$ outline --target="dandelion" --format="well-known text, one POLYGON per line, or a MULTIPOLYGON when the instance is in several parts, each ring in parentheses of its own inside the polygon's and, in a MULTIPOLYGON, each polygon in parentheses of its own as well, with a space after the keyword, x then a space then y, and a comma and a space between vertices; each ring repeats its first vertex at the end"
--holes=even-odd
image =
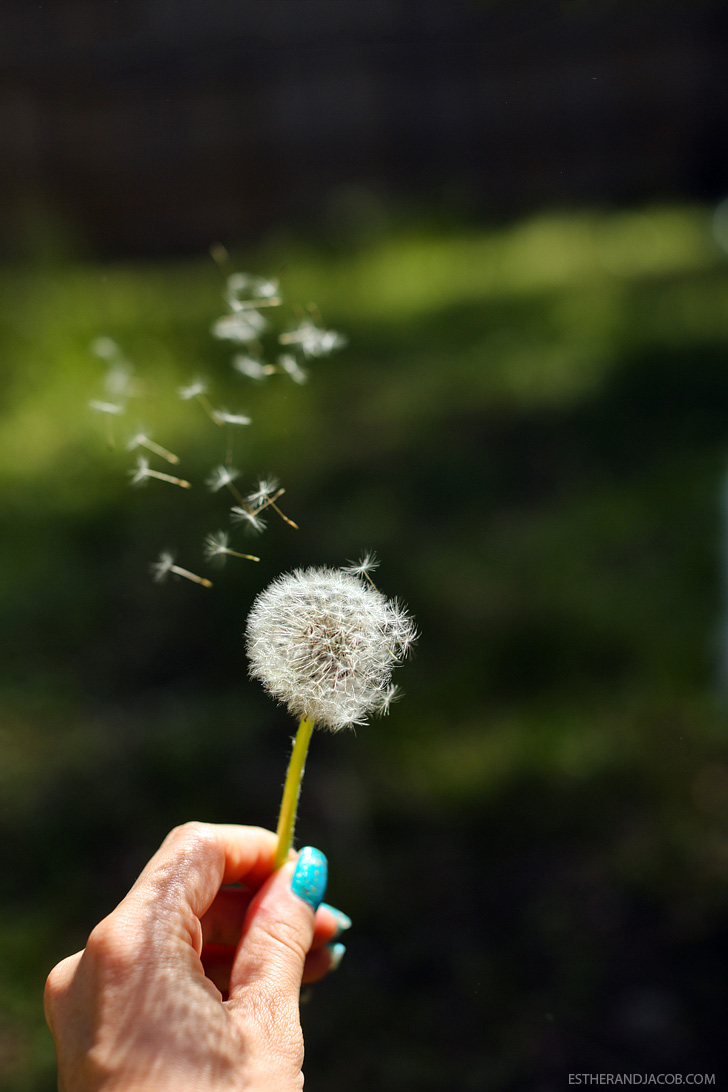
POLYGON ((231 519, 233 523, 239 523, 243 525, 246 531, 253 533, 262 533, 266 527, 266 522, 255 513, 246 507, 240 506, 233 506, 230 511, 231 513, 231 519))
POLYGON ((295 529, 299 529, 298 524, 284 514, 275 502, 286 491, 280 487, 277 479, 259 481, 257 488, 247 496, 247 502, 257 512, 266 507, 271 507, 283 521, 295 529))
POLYGON ((370 713, 385 713, 396 694, 390 687, 392 668, 404 657, 416 636, 415 625, 405 610, 354 574, 328 568, 310 568, 281 576, 256 598, 247 621, 246 644, 251 676, 261 681, 266 690, 300 720, 288 770, 279 820, 276 865, 280 866, 286 858, 292 839, 295 814, 307 751, 314 724, 335 731, 365 722, 370 713))
POLYGON ((129 472, 132 479, 132 485, 142 485, 146 484, 147 479, 152 478, 162 481, 187 489, 191 488, 191 483, 185 480, 150 468, 148 460, 142 457, 138 457, 136 468, 129 472))
POLYGON ((255 310, 250 310, 243 312, 237 312, 220 318, 212 325, 211 332, 214 337, 221 340, 229 340, 235 343, 243 344, 256 341, 268 325, 267 320, 255 310))
POLYGON ((153 563, 150 567, 155 582, 162 583, 170 573, 182 577, 202 586, 209 588, 213 586, 211 581, 175 564, 173 554, 169 552, 162 552, 159 557, 158 561, 153 563))
POLYGON ((128 441, 127 446, 127 450, 134 450, 139 447, 143 447, 148 450, 160 456, 170 463, 174 465, 178 464, 180 460, 178 456, 155 442, 145 433, 139 432, 128 441))
POLYGON ((230 548, 229 545, 229 535, 223 531, 218 532, 207 535, 204 541, 204 550, 206 558, 212 563, 223 566, 228 556, 232 556, 257 562, 261 560, 259 557, 242 553, 230 548))

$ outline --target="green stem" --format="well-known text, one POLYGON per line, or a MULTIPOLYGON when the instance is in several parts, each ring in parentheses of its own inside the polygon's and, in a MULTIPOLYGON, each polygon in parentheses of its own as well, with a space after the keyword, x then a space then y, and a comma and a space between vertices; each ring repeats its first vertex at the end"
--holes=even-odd
POLYGON ((275 870, 279 869, 286 861, 292 844, 297 808, 307 753, 314 725, 313 721, 304 718, 300 721, 289 762, 280 810, 277 830, 278 844, 274 861, 275 870))

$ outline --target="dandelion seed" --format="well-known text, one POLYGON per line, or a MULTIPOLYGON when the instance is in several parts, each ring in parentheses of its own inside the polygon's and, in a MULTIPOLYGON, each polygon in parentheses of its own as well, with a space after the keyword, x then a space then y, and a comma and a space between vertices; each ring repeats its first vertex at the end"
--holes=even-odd
POLYGON ((267 320, 255 310, 249 310, 244 313, 238 312, 218 318, 211 328, 211 335, 221 340, 229 340, 235 343, 245 344, 257 340, 261 334, 268 326, 267 320))
POLYGON ((122 415, 125 411, 124 406, 117 403, 95 400, 90 400, 89 407, 94 411, 102 414, 113 415, 122 415))
POLYGON ((107 336, 102 336, 95 339, 90 346, 90 351, 99 358, 109 362, 117 361, 123 358, 123 354, 118 344, 111 338, 107 336))
POLYGON ((255 308, 262 306, 279 306, 282 302, 278 295, 278 281, 255 276, 243 273, 234 273, 228 278, 225 299, 232 311, 237 312, 244 309, 255 308))
POLYGON ((326 568, 299 570, 276 579, 255 601, 248 619, 246 637, 251 676, 260 680, 271 695, 286 704, 291 713, 334 731, 352 725, 365 723, 369 712, 384 712, 395 694, 387 695, 393 667, 392 648, 399 661, 415 639, 415 625, 399 604, 394 603, 350 573, 326 568))
POLYGON ((380 695, 374 707, 375 711, 380 715, 386 715, 389 711, 390 706, 401 697, 401 688, 396 684, 390 684, 380 695))
POLYGON ((246 426, 251 424, 251 418, 245 415, 229 413, 227 410, 222 409, 213 411, 216 419, 222 424, 226 424, 232 426, 246 426))
POLYGON ((183 400, 190 400, 194 398, 199 398, 200 395, 205 395, 207 391, 207 386, 205 382, 201 380, 197 380, 186 386, 178 388, 178 396, 183 400))
POLYGON ((308 372, 301 368, 296 359, 292 354, 282 354, 278 359, 281 370, 291 378, 295 382, 300 385, 304 384, 309 380, 308 372))
POLYGON ((259 481, 257 489, 248 495, 247 499, 248 503, 255 511, 259 511, 268 506, 272 508, 282 520, 295 529, 299 529, 298 524, 284 514, 275 502, 286 491, 279 488, 279 482, 275 479, 259 481))
POLYGON ((380 565, 375 553, 372 551, 364 554, 364 556, 356 563, 349 562, 347 565, 342 567, 342 571, 358 576, 364 577, 373 587, 375 586, 369 574, 380 565))
POLYGON ((175 465, 179 463, 179 457, 167 449, 156 443, 147 434, 139 432, 128 441, 127 446, 127 450, 134 450, 139 447, 143 447, 165 459, 170 463, 175 465))
POLYGON ((232 556, 256 562, 260 561, 259 557, 242 553, 230 548, 229 545, 229 535, 224 530, 216 533, 212 533, 207 536, 204 541, 204 549, 205 555, 210 562, 222 566, 225 562, 227 557, 232 556))
POLYGON ((266 527, 266 522, 262 519, 254 512, 250 511, 247 507, 237 506, 231 507, 231 518, 232 522, 242 524, 245 530, 251 533, 262 533, 266 527))
POLYGON ((262 381, 269 373, 269 366, 264 365, 259 361, 251 357, 243 355, 236 355, 233 359, 232 364, 233 368, 245 376, 258 381, 262 381))
POLYGON ((336 331, 322 329, 309 320, 304 320, 295 328, 278 336, 279 342, 285 345, 298 344, 306 357, 318 357, 330 354, 334 350, 341 348, 347 344, 347 339, 336 331))
POLYGON ((212 493, 216 493, 221 489, 228 486, 238 478, 240 474, 239 470, 231 467, 221 465, 214 468, 214 469, 205 483, 212 493))
POLYGON ((147 460, 142 457, 138 457, 136 468, 130 472, 132 479, 132 485, 141 485, 145 484, 147 479, 152 478, 187 489, 191 488, 191 482, 151 469, 147 460))
POLYGON ((157 562, 152 563, 150 567, 155 582, 163 582, 167 577, 171 573, 191 581, 204 587, 209 588, 213 586, 211 581, 177 565, 174 562, 174 555, 168 552, 162 552, 157 562))

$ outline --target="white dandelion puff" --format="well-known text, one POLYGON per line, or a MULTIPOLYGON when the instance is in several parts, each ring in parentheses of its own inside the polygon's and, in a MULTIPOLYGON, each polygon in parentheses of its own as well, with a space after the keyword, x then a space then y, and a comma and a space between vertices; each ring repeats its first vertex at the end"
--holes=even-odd
POLYGON ((157 471, 151 468, 147 459, 139 457, 135 468, 130 471, 132 485, 144 485, 149 478, 152 478, 187 489, 191 488, 191 482, 168 474, 157 471))
POLYGON ((240 506, 234 506, 230 509, 232 522, 244 525, 245 530, 251 533, 262 533, 266 527, 266 522, 255 513, 244 507, 240 506))
POLYGON ((228 556, 232 556, 256 562, 260 561, 260 557, 242 553, 229 547, 229 536, 227 532, 220 531, 206 535, 204 542, 204 552, 207 560, 220 566, 224 565, 228 556))
POLYGON ((162 552, 157 561, 151 564, 150 568, 155 582, 162 583, 170 573, 181 577, 199 585, 209 588, 213 586, 211 581, 175 564, 175 560, 174 555, 170 552, 162 552))
POLYGON ((255 508, 262 507, 279 488, 280 483, 276 478, 270 479, 262 479, 258 482, 257 486, 247 497, 247 501, 255 508))
POLYGON ((256 341, 268 325, 267 320, 255 310, 248 310, 244 312, 240 311, 218 318, 211 328, 212 335, 220 340, 227 340, 241 344, 256 341))
POLYGON ((402 608, 352 574, 328 568, 310 568, 281 576, 256 598, 248 618, 246 640, 251 676, 258 679, 272 696, 285 704, 293 715, 334 731, 365 722, 370 713, 384 712, 394 696, 388 690, 394 665, 405 655, 415 636, 414 623, 402 608))

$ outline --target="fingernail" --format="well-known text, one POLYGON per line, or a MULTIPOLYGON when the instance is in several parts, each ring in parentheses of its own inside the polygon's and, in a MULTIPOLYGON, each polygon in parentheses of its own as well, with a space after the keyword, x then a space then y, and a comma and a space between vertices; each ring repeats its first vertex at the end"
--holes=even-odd
POLYGON ((352 925, 352 921, 349 916, 339 909, 334 907, 327 903, 322 902, 319 908, 324 908, 332 914, 336 920, 337 928, 337 936, 341 933, 349 929, 352 925))
POLYGON ((300 852, 292 879, 292 891, 316 911, 322 900, 327 886, 327 859, 322 852, 312 847, 304 847, 300 852))
POLYGON ((330 965, 329 970, 332 971, 336 970, 341 962, 346 950, 346 946, 341 943, 328 944, 327 947, 330 953, 330 965))

